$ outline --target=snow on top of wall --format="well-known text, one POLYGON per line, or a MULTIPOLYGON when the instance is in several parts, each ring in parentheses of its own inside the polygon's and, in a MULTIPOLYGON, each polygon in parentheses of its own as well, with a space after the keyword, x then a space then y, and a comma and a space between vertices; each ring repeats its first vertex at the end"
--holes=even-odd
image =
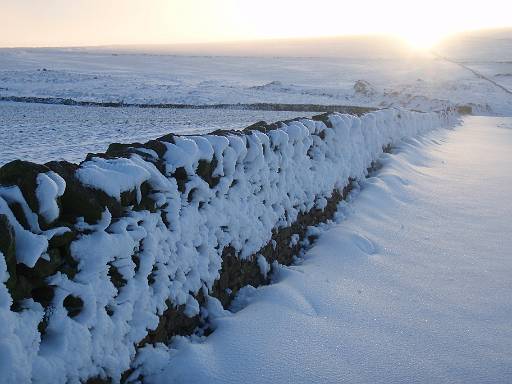
POLYGON ((39 203, 39 214, 49 223, 50 223, 57 219, 59 215, 59 208, 57 202, 57 198, 63 195, 66 187, 64 179, 54 172, 50 172, 46 173, 42 173, 37 176, 37 187, 35 192, 39 203))
MULTIPOLYGON (((12 226, 14 231, 16 243, 16 257, 18 262, 32 268, 40 257, 45 257, 48 246, 48 242, 53 236, 62 234, 70 230, 69 228, 63 227, 52 228, 45 231, 41 230, 39 224, 37 214, 31 211, 31 210, 18 186, 12 186, 4 187, 0 186, 0 214, 6 215, 8 220, 12 226), (29 229, 25 229, 18 221, 8 205, 14 203, 19 204, 28 223, 29 229)), ((53 215, 58 212, 54 199, 60 192, 60 187, 64 186, 61 183, 55 190, 51 190, 40 189, 40 184, 36 190, 36 194, 43 203, 42 207, 44 215, 48 214, 53 215), (46 211, 48 207, 50 207, 50 211, 46 211)), ((56 181, 58 176, 55 174, 56 181)))
POLYGON ((82 164, 76 173, 77 178, 85 185, 104 191, 108 195, 120 200, 120 196, 122 192, 129 191, 136 188, 138 199, 140 202, 140 185, 145 181, 149 179, 150 175, 144 168, 136 165, 128 159, 110 159, 95 158, 82 164))
POLYGON ((0 321, 2 325, 0 328, 0 373, 3 381, 7 383, 26 383, 31 381, 32 375, 32 367, 37 357, 40 340, 40 336, 37 330, 37 326, 43 316, 43 308, 38 304, 29 299, 25 305, 26 310, 19 313, 14 312, 10 310, 12 300, 5 284, 9 276, 7 272, 7 268, 4 256, 0 251, 0 321))

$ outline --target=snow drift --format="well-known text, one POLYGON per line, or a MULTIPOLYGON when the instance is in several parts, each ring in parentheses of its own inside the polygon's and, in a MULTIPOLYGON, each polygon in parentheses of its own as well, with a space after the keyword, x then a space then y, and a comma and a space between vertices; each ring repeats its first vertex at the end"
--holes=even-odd
MULTIPOLYGON (((198 316, 201 310, 200 301, 209 296, 220 278, 225 250, 229 248, 237 259, 254 261, 264 279, 270 267, 260 250, 272 245, 273 234, 294 224, 300 216, 314 210, 324 210, 332 196, 345 188, 351 180, 363 178, 385 147, 401 140, 453 122, 455 115, 452 111, 422 114, 395 108, 368 113, 360 117, 336 113, 268 125, 259 124, 242 131, 221 131, 201 136, 182 136, 168 135, 144 144, 112 145, 105 154, 91 154, 79 165, 63 162, 51 162, 43 166, 17 161, 0 168, 0 282, 0 375, 7 382, 77 382, 96 377, 119 381, 152 331, 158 328, 164 314, 171 308, 188 318, 198 316)), ((298 236, 290 232, 290 247, 298 244, 298 236)))

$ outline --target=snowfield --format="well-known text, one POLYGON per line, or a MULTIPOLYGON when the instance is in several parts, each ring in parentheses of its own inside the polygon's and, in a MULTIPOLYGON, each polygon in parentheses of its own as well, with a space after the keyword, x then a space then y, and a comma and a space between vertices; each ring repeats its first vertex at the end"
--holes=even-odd
POLYGON ((255 289, 247 288, 234 304, 233 313, 213 308, 215 332, 207 338, 177 338, 170 347, 160 346, 149 348, 140 357, 140 370, 148 383, 338 383, 342 382, 357 383, 504 383, 512 381, 512 300, 511 216, 512 173, 502 171, 512 169, 512 118, 469 117, 455 130, 441 130, 420 139, 410 140, 399 147, 396 155, 383 155, 384 168, 365 182, 349 203, 339 208, 339 223, 326 228, 315 245, 296 266, 280 268, 271 286, 255 289))
POLYGON ((10 161, 20 158, 24 160, 41 163, 53 160, 82 161, 87 153, 104 152, 112 142, 128 143, 143 142, 159 137, 171 132, 179 134, 199 134, 206 133, 219 129, 242 129, 260 120, 272 122, 298 117, 310 117, 313 113, 307 112, 291 112, 236 110, 212 110, 140 108, 133 107, 127 108, 87 107, 6 102, 0 102, 0 166, 10 161))
POLYGON ((477 115, 512 115, 512 94, 488 81, 488 79, 512 91, 512 31, 506 30, 495 34, 459 37, 438 47, 435 54, 414 52, 395 41, 350 38, 297 41, 278 41, 274 43, 253 43, 246 46, 135 47, 16 49, 0 49, 0 161, 0 165, 17 157, 39 162, 61 159, 76 161, 83 158, 86 153, 104 150, 107 143, 114 141, 128 142, 136 140, 144 141, 165 133, 199 133, 221 128, 240 128, 260 120, 274 121, 311 114, 237 111, 167 111, 155 109, 111 108, 102 109, 21 104, 17 106, 1 99, 12 97, 64 98, 77 101, 118 102, 141 104, 230 104, 269 103, 347 105, 378 107, 400 107, 423 111, 441 110, 452 105, 470 105, 477 115), (457 63, 460 62, 488 78, 483 78, 457 63))
POLYGON ((508 105, 501 100, 503 92, 467 70, 430 54, 403 53, 399 56, 369 57, 236 57, 222 56, 178 56, 157 52, 152 54, 119 52, 115 50, 83 49, 18 49, 0 50, 0 96, 57 97, 88 101, 102 101, 150 104, 161 103, 201 104, 270 102, 287 103, 349 104, 382 107, 397 105, 414 109, 427 110, 452 103, 461 104, 473 103, 484 112, 504 113, 508 105), (369 83, 369 89, 357 92, 353 87, 359 79, 369 83))

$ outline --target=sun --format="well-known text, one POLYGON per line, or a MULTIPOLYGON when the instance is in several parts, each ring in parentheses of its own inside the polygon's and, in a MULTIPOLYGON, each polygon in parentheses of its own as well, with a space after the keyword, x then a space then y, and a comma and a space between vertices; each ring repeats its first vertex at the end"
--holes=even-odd
POLYGON ((417 28, 411 28, 406 31, 400 32, 396 34, 401 38, 413 49, 419 51, 429 51, 445 37, 450 33, 437 30, 417 28))

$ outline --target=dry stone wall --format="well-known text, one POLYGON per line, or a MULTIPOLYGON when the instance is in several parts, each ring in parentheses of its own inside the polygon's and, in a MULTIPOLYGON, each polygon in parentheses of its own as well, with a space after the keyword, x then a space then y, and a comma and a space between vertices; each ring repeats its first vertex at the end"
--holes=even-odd
POLYGON ((200 136, 178 136, 170 134, 143 144, 112 144, 105 153, 88 155, 83 163, 51 162, 41 165, 20 161, 12 162, 0 168, 0 323, 0 361, 0 373, 7 382, 76 382, 104 380, 120 381, 128 373, 139 348, 149 343, 166 342, 175 334, 188 334, 207 319, 203 309, 208 302, 215 301, 227 307, 239 289, 248 284, 257 285, 267 282, 272 263, 290 264, 307 237, 307 227, 332 218, 338 202, 349 192, 351 181, 363 178, 385 149, 402 140, 454 122, 457 114, 452 111, 422 113, 396 109, 367 112, 360 116, 335 113, 271 124, 258 123, 242 131, 220 131, 200 136))

